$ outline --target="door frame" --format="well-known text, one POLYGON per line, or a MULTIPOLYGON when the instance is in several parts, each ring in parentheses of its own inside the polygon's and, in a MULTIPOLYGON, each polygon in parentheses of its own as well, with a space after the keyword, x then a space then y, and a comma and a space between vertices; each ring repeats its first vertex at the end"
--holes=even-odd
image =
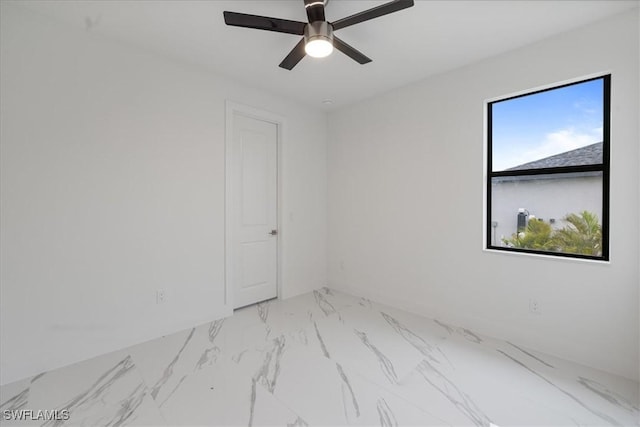
POLYGON ((276 248, 277 253, 276 272, 276 297, 280 299, 282 292, 283 238, 284 234, 282 227, 283 198, 282 183, 283 158, 282 151, 285 127, 285 118, 277 114, 226 99, 225 104, 225 243, 224 304, 232 313, 234 309, 234 303, 233 299, 234 291, 233 286, 234 278, 232 274, 231 261, 233 234, 232 224, 230 220, 232 213, 231 175, 232 167, 232 147, 234 135, 234 123, 233 118, 235 114, 239 114, 251 118, 275 124, 277 129, 276 153, 277 183, 276 212, 278 234, 276 248))

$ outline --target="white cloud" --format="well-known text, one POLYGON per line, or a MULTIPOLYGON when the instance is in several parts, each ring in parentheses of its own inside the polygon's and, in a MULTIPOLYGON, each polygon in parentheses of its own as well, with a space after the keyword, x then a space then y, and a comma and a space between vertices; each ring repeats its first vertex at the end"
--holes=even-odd
POLYGON ((547 134, 543 143, 539 146, 526 152, 526 158, 530 161, 537 160, 589 145, 600 141, 601 137, 594 132, 589 134, 576 132, 575 130, 570 128, 561 130, 547 134))
POLYGON ((546 134, 544 140, 539 144, 516 155, 505 158, 497 165, 495 170, 501 170, 538 160, 551 156, 586 146, 598 142, 602 141, 602 127, 593 129, 587 133, 582 133, 578 132, 573 128, 567 128, 546 134))
POLYGON ((597 112, 597 110, 594 106, 592 100, 579 100, 581 101, 574 102, 573 107, 579 111, 585 114, 591 115, 597 112))

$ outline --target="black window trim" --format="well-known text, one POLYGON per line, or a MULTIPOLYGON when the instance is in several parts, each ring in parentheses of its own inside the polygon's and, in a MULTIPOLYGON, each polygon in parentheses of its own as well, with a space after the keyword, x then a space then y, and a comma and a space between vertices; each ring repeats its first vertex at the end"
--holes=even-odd
POLYGON ((574 258, 601 261, 610 261, 610 231, 609 227, 610 221, 610 132, 611 86, 611 74, 607 73, 593 77, 578 80, 541 89, 493 100, 486 103, 487 119, 487 156, 486 203, 485 248, 489 250, 542 255, 553 257, 574 258), (508 171, 492 171, 492 104, 583 83, 595 80, 603 80, 603 164, 527 169, 508 171), (491 244, 492 228, 492 194, 491 190, 493 177, 565 174, 575 172, 602 172, 602 210, 601 214, 602 234, 602 256, 596 256, 577 254, 495 246, 491 244))

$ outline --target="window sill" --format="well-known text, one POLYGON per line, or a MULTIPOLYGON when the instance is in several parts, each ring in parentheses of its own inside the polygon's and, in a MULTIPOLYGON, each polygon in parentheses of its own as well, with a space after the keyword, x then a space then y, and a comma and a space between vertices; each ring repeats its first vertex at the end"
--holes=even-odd
POLYGON ((535 258, 564 262, 572 262, 583 263, 607 266, 611 264, 611 260, 588 258, 581 258, 569 256, 528 252, 507 250, 483 247, 483 252, 487 253, 511 256, 535 258))

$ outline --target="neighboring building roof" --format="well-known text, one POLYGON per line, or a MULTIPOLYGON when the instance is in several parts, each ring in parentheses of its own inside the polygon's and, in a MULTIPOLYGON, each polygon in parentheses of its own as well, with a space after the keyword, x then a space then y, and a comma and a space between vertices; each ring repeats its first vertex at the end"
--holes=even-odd
POLYGON ((599 142, 590 145, 569 151, 545 158, 506 169, 506 171, 511 171, 529 169, 535 169, 555 167, 561 167, 599 164, 603 162, 603 143, 599 142))

